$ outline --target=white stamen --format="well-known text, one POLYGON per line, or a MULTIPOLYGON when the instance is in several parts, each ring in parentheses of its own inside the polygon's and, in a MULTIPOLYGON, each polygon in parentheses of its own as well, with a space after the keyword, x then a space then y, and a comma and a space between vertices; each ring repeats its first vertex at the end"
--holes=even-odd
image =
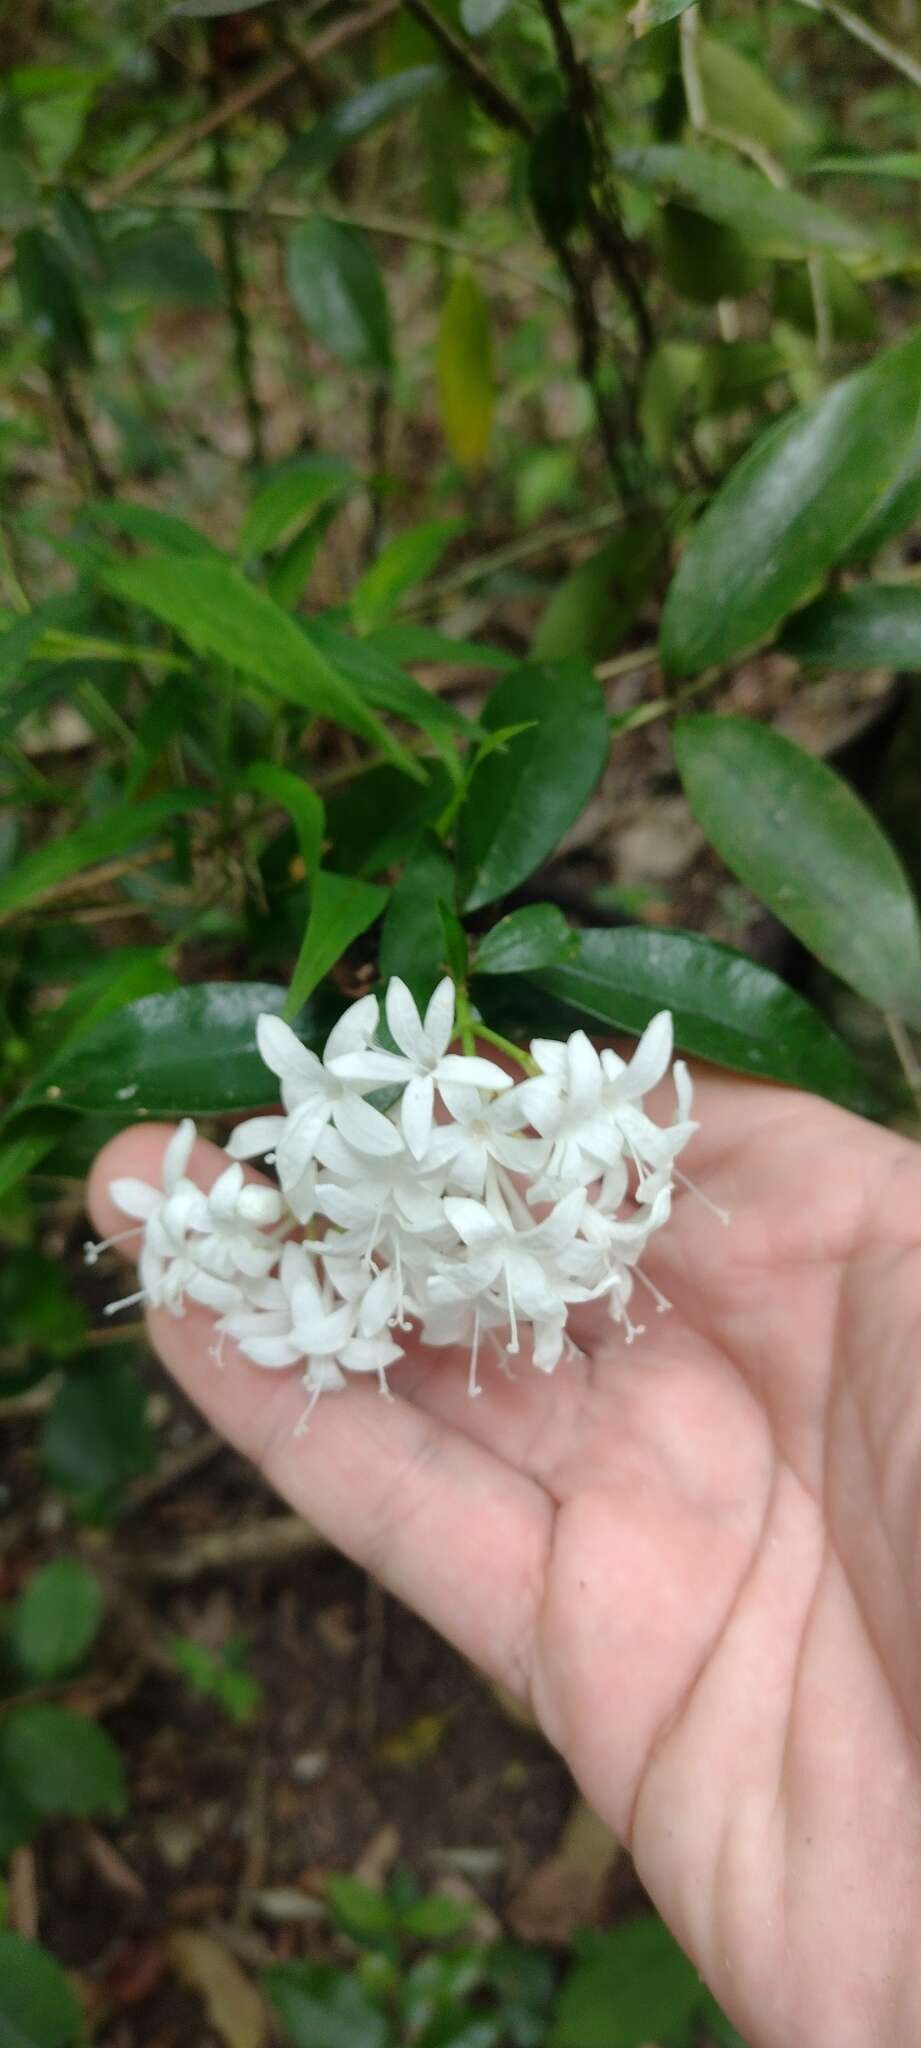
POLYGON ((475 1313, 473 1338, 470 1355, 468 1377, 468 1395, 472 1397, 478 1396, 482 1390, 477 1381, 477 1367, 480 1338, 480 1314, 478 1308, 475 1313))
POLYGON ((663 1293, 642 1269, 637 1266, 633 1268, 634 1275, 647 1289, 656 1301, 657 1313, 664 1313, 670 1311, 674 1306, 670 1299, 663 1293))
POLYGON ((728 1225, 730 1221, 730 1212, 717 1205, 700 1187, 674 1165, 672 1169, 674 1178, 694 1196, 724 1225, 728 1225))
POLYGON ((112 1317, 124 1309, 138 1305, 147 1299, 147 1289, 143 1289, 129 1296, 105 1305, 103 1312, 106 1316, 112 1317))
POLYGON ((85 1241, 83 1248, 84 1260, 87 1265, 94 1266, 104 1252, 140 1234, 145 1227, 141 1222, 127 1229, 102 1241, 85 1241))

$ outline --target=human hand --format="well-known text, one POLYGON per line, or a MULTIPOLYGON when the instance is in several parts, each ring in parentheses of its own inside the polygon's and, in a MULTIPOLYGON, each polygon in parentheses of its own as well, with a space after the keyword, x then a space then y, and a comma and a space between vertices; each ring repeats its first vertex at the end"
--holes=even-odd
MULTIPOLYGON (((493 1676, 528 1700, 593 1805, 630 1848, 645 1886, 751 2048, 900 2048, 921 2038, 921 1546, 918 1535, 921 1472, 921 1154, 914 1145, 810 1097, 717 1075, 701 1076, 696 1101, 701 1127, 688 1156, 697 1184, 732 1211, 728 1230, 685 1193, 643 1262, 674 1304, 632 1348, 596 1309, 569 1320, 585 1360, 543 1375, 486 1376, 481 1400, 466 1396, 466 1356, 418 1351, 393 1373, 394 1402, 363 1382, 318 1403, 306 1434, 294 1434, 303 1405, 298 1373, 265 1375, 227 1348, 224 1371, 209 1357, 212 1317, 193 1305, 181 1320, 153 1311, 151 1339, 187 1393, 293 1506, 493 1676)), ((156 1181, 167 1129, 149 1126, 121 1133, 95 1162, 89 1204, 102 1235, 124 1226, 106 1186, 118 1174, 156 1181)), ((207 1187, 226 1161, 201 1141, 188 1172, 207 1187)))

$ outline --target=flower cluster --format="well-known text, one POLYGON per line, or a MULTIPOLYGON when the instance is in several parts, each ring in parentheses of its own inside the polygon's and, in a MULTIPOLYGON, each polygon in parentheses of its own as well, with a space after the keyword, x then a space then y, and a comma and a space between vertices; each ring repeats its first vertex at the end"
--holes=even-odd
POLYGON ((161 1189, 128 1178, 113 1181, 110 1194, 140 1235, 139 1292, 127 1298, 181 1314, 187 1299, 216 1312, 218 1338, 230 1337, 252 1362, 269 1370, 302 1364, 309 1397, 345 1386, 347 1373, 375 1373, 383 1387, 411 1329, 429 1346, 463 1346, 469 1357, 469 1392, 477 1394, 480 1347, 488 1339, 502 1363, 519 1352, 525 1329, 529 1356, 548 1373, 571 1345, 566 1323, 572 1306, 601 1300, 630 1343, 639 1332, 628 1310, 637 1277, 662 1309, 669 1304, 638 1267, 645 1246, 669 1218, 676 1159, 692 1134, 690 1077, 680 1061, 674 1064, 675 1114, 665 1128, 648 1115, 642 1100, 667 1072, 672 1056, 671 1017, 663 1012, 652 1020, 628 1062, 576 1031, 566 1042, 538 1039, 518 1059, 519 1075, 470 1049, 455 1053, 455 991, 450 978, 439 983, 422 1017, 405 983, 393 978, 384 1002, 389 1045, 380 1043, 378 999, 369 995, 347 1008, 318 1057, 274 1014, 260 1017, 256 1031, 262 1059, 280 1082, 281 1111, 240 1123, 227 1144, 229 1163, 207 1193, 186 1176, 196 1129, 184 1120, 166 1148, 161 1189), (278 1188, 245 1179, 243 1160, 273 1165, 278 1188))

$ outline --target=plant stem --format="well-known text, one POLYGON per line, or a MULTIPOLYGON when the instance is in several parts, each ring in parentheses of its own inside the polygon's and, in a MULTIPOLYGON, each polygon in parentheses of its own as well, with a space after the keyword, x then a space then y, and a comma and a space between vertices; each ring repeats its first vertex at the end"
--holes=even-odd
POLYGON ((862 17, 837 0, 800 0, 800 4, 817 14, 831 17, 848 33, 921 89, 921 64, 884 36, 862 17))
MULTIPOLYGON (((255 469, 262 468, 265 458, 262 412, 255 384, 251 323, 245 302, 240 240, 237 215, 230 205, 218 214, 227 310, 231 325, 235 374, 248 424, 250 466, 255 469)), ((211 141, 212 164, 216 187, 223 198, 233 200, 232 180, 225 128, 221 126, 214 131, 211 141)), ((218 104, 218 78, 213 67, 208 77, 214 105, 218 104)))
POLYGON ((539 1071, 537 1064, 529 1053, 479 1020, 475 1026, 475 1035, 511 1058, 531 1076, 536 1075, 539 1071))
POLYGON ((884 1016, 887 1029, 901 1066, 906 1082, 915 1102, 916 1107, 921 1109, 921 1067, 906 1029, 901 1019, 891 1012, 885 1012, 884 1016))

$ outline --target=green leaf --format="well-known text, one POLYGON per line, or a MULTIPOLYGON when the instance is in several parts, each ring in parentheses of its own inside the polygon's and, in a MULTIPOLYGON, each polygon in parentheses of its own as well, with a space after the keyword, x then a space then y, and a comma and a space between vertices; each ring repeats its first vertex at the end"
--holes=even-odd
POLYGON ((409 854, 427 825, 433 827, 447 806, 453 785, 442 761, 427 761, 424 784, 409 788, 387 764, 368 769, 339 794, 331 794, 327 803, 327 826, 330 843, 329 862, 343 872, 376 875, 409 854))
POLYGON ((489 733, 516 725, 530 725, 482 760, 475 770, 460 814, 458 838, 460 900, 472 911, 511 891, 549 857, 559 840, 582 810, 604 766, 609 746, 604 695, 589 666, 570 662, 550 665, 524 664, 496 684, 484 707, 480 721, 489 733))
POLYGON ((921 933, 912 892, 897 855, 874 818, 850 788, 833 770, 775 731, 747 718, 699 714, 678 721, 674 745, 684 788, 693 812, 727 864, 823 964, 873 1004, 921 1025, 921 933))
POLYGON ((288 243, 286 262, 287 282, 296 307, 308 329, 330 353, 349 366, 389 374, 391 367, 390 317, 385 288, 377 264, 366 242, 355 229, 318 214, 294 228, 288 243))
POLYGON ((238 550, 241 559, 248 560, 291 538, 295 530, 304 524, 320 506, 342 497, 354 481, 353 473, 346 461, 334 456, 316 455, 302 459, 277 474, 257 492, 248 509, 241 528, 238 550))
POLYGON ((600 661, 616 651, 649 595, 663 560, 664 542, 661 524, 651 517, 637 516, 626 529, 614 535, 564 579, 552 596, 538 624, 531 649, 534 660, 557 660, 581 656, 590 661, 600 661))
POLYGON ((253 789, 287 810, 294 824, 307 875, 313 878, 319 868, 325 829, 325 812, 322 800, 308 784, 292 771, 268 762, 257 762, 250 765, 242 778, 243 786, 253 789))
POLYGON ((628 17, 636 35, 640 36, 671 21, 684 12, 689 5, 694 4, 694 0, 637 0, 628 17))
MULTIPOLYGON (((864 342, 875 340, 878 330, 876 311, 867 290, 835 256, 826 250, 821 259, 823 288, 835 337, 843 341, 864 342)), ((773 309, 776 316, 791 323, 799 331, 815 336, 815 300, 806 266, 799 262, 777 267, 774 280, 773 309)))
POLYGON ((397 1915, 388 1895, 344 1873, 327 1878, 324 1886, 325 1894, 336 1924, 357 1943, 373 1948, 382 1942, 388 1949, 397 1926, 397 1915))
POLYGON ((582 113, 564 107, 551 115, 531 143, 528 161, 528 190, 537 221, 545 240, 555 247, 566 241, 582 220, 589 200, 594 170, 594 153, 590 129, 582 113))
POLYGON ((211 655, 263 683, 282 698, 335 721, 370 740, 415 775, 415 764, 300 628, 274 601, 248 581, 239 569, 221 558, 156 555, 105 570, 102 581, 115 594, 147 609, 174 628, 200 655, 211 655))
POLYGON ((59 243, 43 228, 29 228, 18 235, 15 245, 15 272, 24 321, 47 351, 65 361, 87 366, 91 356, 89 332, 85 314, 69 263, 59 243))
POLYGON ((59 629, 79 624, 85 608, 77 593, 69 593, 45 601, 7 627, 0 636, 0 694, 21 679, 27 662, 50 629, 59 629))
POLYGON ((110 1737, 97 1725, 69 1709, 48 1705, 31 1705, 15 1708, 0 1725, 0 1757, 15 1777, 31 1804, 43 1815, 89 1816, 99 1814, 120 1815, 126 1810, 126 1785, 121 1757, 110 1737))
POLYGON ((134 539, 146 542, 166 552, 192 556, 212 555, 224 560, 222 552, 209 538, 183 519, 155 507, 124 502, 98 501, 85 508, 95 523, 110 526, 134 539))
POLYGON ((60 1967, 46 1950, 10 1931, 2 1930, 0 1934, 0 2048, 72 2048, 84 2035, 83 2017, 76 1997, 60 1967))
POLYGON ((102 861, 127 851, 153 835, 172 818, 202 803, 202 794, 176 790, 140 803, 115 804, 103 817, 89 822, 26 857, 10 875, 0 882, 0 917, 7 918, 31 905, 57 883, 102 861))
POLYGON ((352 596, 352 614, 356 629, 362 635, 372 632, 385 623, 408 590, 423 582, 432 574, 450 542, 464 527, 463 520, 453 518, 426 522, 396 536, 385 548, 357 583, 352 596))
POLYGON ((379 961, 381 976, 386 980, 396 974, 408 984, 418 1004, 426 1003, 443 971, 445 940, 440 905, 454 900, 454 868, 450 859, 439 841, 427 835, 415 850, 391 893, 382 928, 379 961))
MULTIPOLYGON (((28 1802, 9 1771, 0 1762, 0 1866, 4 1865, 15 1849, 32 1840, 41 1828, 42 1818, 28 1802)), ((3 2032, 4 2021, 8 2024, 9 2016, 4 2010, 3 1997, 3 1980, 0 1978, 0 2048, 7 2037, 3 2032)))
POLYGON ((345 876, 320 869, 312 889, 308 922, 282 1014, 290 1020, 352 943, 381 915, 389 894, 387 889, 352 876, 345 876))
POLYGON ((477 948, 474 971, 478 974, 501 975, 535 971, 564 961, 575 954, 575 936, 562 912, 552 904, 534 904, 512 912, 498 922, 484 937, 477 948))
POLYGON ((665 186, 715 221, 738 231, 747 243, 760 245, 765 254, 777 255, 823 247, 866 252, 878 238, 878 233, 810 198, 772 185, 766 178, 718 154, 670 143, 624 148, 615 153, 616 166, 627 179, 655 190, 665 186))
MULTIPOLYGON (((124 1117, 200 1115, 253 1107, 263 1103, 271 1086, 256 1046, 255 1025, 260 1013, 280 1014, 287 992, 275 984, 216 982, 187 986, 171 994, 147 996, 111 1016, 51 1068, 58 1101, 86 1112, 120 1112, 124 1117)), ((310 1026, 305 1026, 306 1042, 311 1042, 310 1026)))
POLYGON ((467 266, 456 269, 445 296, 440 315, 436 355, 440 415, 447 445, 464 475, 475 478, 481 473, 489 446, 495 398, 492 342, 488 304, 474 271, 467 266))
POLYGON ((837 559, 890 483, 918 414, 921 370, 921 335, 915 334, 904 344, 877 357, 868 368, 836 384, 815 403, 772 427, 745 455, 716 494, 692 536, 668 591, 661 624, 662 658, 672 675, 690 674, 725 659, 765 637, 837 559))
POLYGON ((38 1112, 18 1119, 15 1129, 0 1140, 0 1201, 53 1150, 63 1133, 64 1121, 55 1113, 38 1112))
POLYGON ((9 1629, 12 1651, 21 1669, 37 1681, 52 1679, 78 1665, 87 1652, 97 1633, 103 1610, 103 1596, 98 1580, 78 1559, 60 1557, 35 1572, 14 1606, 9 1629))
MULTIPOLYGON (((439 743, 456 734, 467 734, 476 729, 448 702, 407 674, 368 639, 358 640, 342 632, 325 617, 311 619, 305 629, 314 643, 356 689, 366 702, 416 726, 439 743)), ((400 801, 406 801, 405 785, 400 801)), ((421 779, 421 764, 416 779, 421 779)))
POLYGON ((807 664, 849 669, 863 669, 879 666, 921 671, 921 589, 908 585, 869 584, 823 597, 791 618, 786 625, 780 643, 784 650, 807 664))
POLYGON ((261 1974, 260 1983, 272 2009, 285 2030, 293 2048, 391 2048, 393 2037, 387 2018, 354 1974, 349 1974, 326 1964, 288 1963, 268 1966, 261 1974))
POLYGON ((160 221, 118 235, 106 244, 106 290, 117 301, 214 308, 222 305, 224 293, 220 275, 187 225, 160 221))
POLYGON ((921 153, 895 151, 863 155, 856 154, 823 157, 808 164, 810 174, 860 175, 915 180, 921 179, 921 153))
POLYGON ((390 73, 338 103, 302 135, 296 137, 267 176, 273 184, 283 179, 326 171, 352 143, 375 128, 392 119, 405 108, 416 104, 443 81, 444 75, 440 65, 424 64, 390 73))
POLYGON ((0 1323, 4 1346, 23 1347, 39 1351, 48 1366, 74 1353, 85 1340, 87 1321, 85 1308, 74 1296, 67 1271, 33 1245, 26 1244, 6 1249, 0 1272, 0 1323))
POLYGON ((368 636, 368 645, 397 663, 452 665, 504 670, 516 666, 518 657, 507 650, 489 644, 457 639, 428 626, 409 623, 395 622, 379 628, 368 636))
POLYGON ((488 33, 501 19, 509 9, 510 0, 460 0, 460 19, 465 30, 472 36, 479 36, 488 33))
POLYGON ((452 1939, 469 1926, 473 1910, 471 1904, 438 1894, 433 1894, 414 1903, 399 1916, 402 1931, 418 1940, 436 1942, 452 1939))
POLYGON ((22 229, 34 226, 41 217, 41 197, 26 159, 13 150, 3 147, 0 150, 0 229, 7 234, 13 234, 22 229))
POLYGON ((867 1092, 854 1059, 810 1004, 766 968, 730 948, 691 933, 633 926, 577 932, 573 961, 534 973, 536 987, 566 1005, 574 1021, 640 1034, 656 1013, 666 1007, 673 1012, 676 1041, 681 1051, 737 1071, 802 1087, 853 1107, 866 1107, 867 1092))
POLYGON ((808 149, 814 142, 814 127, 802 110, 785 101, 761 71, 728 42, 707 31, 698 40, 698 62, 708 124, 744 135, 781 158, 793 151, 808 149))
POLYGON ((635 2048, 654 2040, 672 2039, 687 2027, 704 1993, 696 1970, 659 1919, 651 1915, 625 1922, 611 1932, 585 1931, 576 1936, 576 1957, 560 1991, 551 2038, 554 2048, 635 2048))
POLYGON ((147 1422, 145 1390, 137 1374, 128 1364, 109 1358, 100 1363, 96 1358, 67 1372, 42 1428, 42 1456, 49 1477, 63 1492, 93 1506, 110 1501, 132 1479, 152 1469, 155 1451, 147 1422))
POLYGON ((921 412, 918 423, 904 459, 893 481, 877 502, 852 538, 848 551, 848 560, 868 561, 893 539, 912 527, 921 516, 921 412))
POLYGON ((662 209, 659 222, 659 240, 662 266, 669 283, 683 296, 697 303, 714 304, 724 297, 742 297, 762 282, 766 271, 765 261, 754 254, 735 230, 709 218, 696 208, 672 200, 662 209))

